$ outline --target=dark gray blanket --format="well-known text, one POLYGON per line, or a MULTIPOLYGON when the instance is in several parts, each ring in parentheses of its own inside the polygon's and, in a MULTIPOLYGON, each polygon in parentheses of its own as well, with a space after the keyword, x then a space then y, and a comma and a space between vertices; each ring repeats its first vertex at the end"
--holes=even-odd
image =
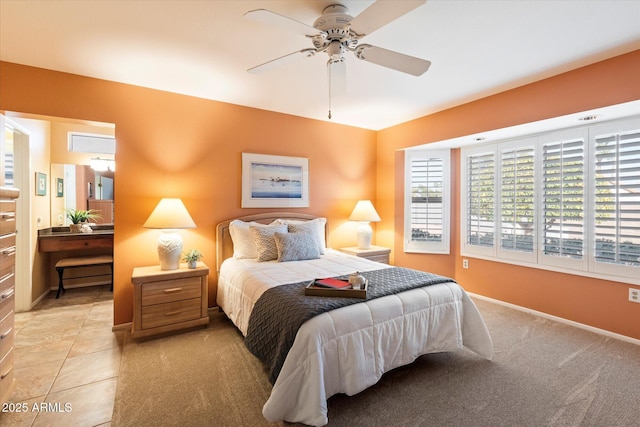
MULTIPOLYGON (((269 368, 269 381, 274 384, 280 372, 285 359, 293 343, 298 330, 305 321, 319 314, 345 306, 420 287, 454 281, 449 278, 429 273, 398 267, 392 267, 384 269, 360 273, 368 280, 367 299, 333 297, 305 296, 304 290, 309 281, 273 287, 263 293, 256 303, 250 317, 245 343, 248 349, 269 368)), ((348 276, 341 276, 342 280, 348 276)))

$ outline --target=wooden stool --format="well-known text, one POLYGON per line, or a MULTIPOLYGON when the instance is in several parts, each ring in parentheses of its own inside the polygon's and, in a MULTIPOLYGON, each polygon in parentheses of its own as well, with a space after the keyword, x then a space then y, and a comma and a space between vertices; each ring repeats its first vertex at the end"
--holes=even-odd
MULTIPOLYGON (((59 279, 59 284, 56 296, 56 299, 59 298, 61 292, 65 292, 63 284, 63 275, 66 268, 86 267, 104 265, 109 265, 111 270, 111 277, 110 290, 113 291, 113 257, 110 255, 100 255, 96 256, 92 256, 69 258, 65 258, 56 262, 55 267, 58 273, 59 279)), ((80 276, 73 278, 93 277, 95 276, 80 276)))

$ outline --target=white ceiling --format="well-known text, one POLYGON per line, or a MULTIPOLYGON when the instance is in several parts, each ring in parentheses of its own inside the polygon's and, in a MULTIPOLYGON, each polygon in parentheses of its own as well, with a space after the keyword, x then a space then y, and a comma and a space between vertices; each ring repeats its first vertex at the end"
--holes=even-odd
MULTIPOLYGON (((0 0, 0 60, 105 79, 327 121, 328 89, 324 54, 300 60, 264 74, 248 74, 246 69, 280 56, 313 46, 304 36, 245 19, 242 14, 253 9, 264 8, 311 25, 326 6, 338 0, 254 1, 228 1, 0 0)), ((333 122, 377 130, 640 48, 640 0, 540 1, 429 0, 422 6, 366 37, 363 42, 432 61, 432 66, 423 76, 415 77, 359 60, 348 54, 347 96, 332 106, 333 122)), ((374 1, 342 0, 354 17, 374 1)))

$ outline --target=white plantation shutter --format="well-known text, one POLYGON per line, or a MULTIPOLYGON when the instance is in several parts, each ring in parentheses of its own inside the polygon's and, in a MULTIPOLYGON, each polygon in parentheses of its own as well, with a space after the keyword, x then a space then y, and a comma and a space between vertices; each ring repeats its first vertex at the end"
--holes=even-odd
POLYGON ((555 131, 543 134, 461 149, 461 254, 537 268, 640 284, 640 115, 630 118, 555 131), (499 243, 495 239, 496 233, 501 237, 499 243))
POLYGON ((450 150, 418 151, 417 152, 407 151, 406 156, 406 176, 405 237, 405 251, 449 254, 449 220, 450 192, 449 188, 450 176, 450 150))
POLYGON ((500 256, 531 261, 535 260, 535 234, 536 230, 535 217, 535 201, 534 197, 535 185, 535 155, 534 140, 519 141, 515 144, 504 144, 505 148, 500 150, 500 256))
POLYGON ((551 142, 543 143, 542 154, 542 183, 543 199, 542 203, 543 233, 543 241, 542 254, 548 264, 577 268, 583 268, 585 237, 585 192, 584 188, 585 176, 586 146, 587 135, 585 130, 575 132, 554 134, 550 135, 551 142))
POLYGON ((597 132, 608 128, 604 126, 598 128, 594 134, 595 148, 594 158, 595 170, 595 258, 594 268, 598 271, 610 271, 614 265, 627 269, 631 267, 640 267, 640 129, 625 132, 603 133, 597 132))
POLYGON ((464 193, 463 206, 465 217, 463 234, 464 238, 463 247, 467 252, 488 255, 495 255, 495 232, 496 228, 495 219, 495 209, 496 199, 495 195, 496 185, 495 179, 496 163, 495 145, 465 150, 465 167, 463 177, 463 184, 466 189, 464 193))

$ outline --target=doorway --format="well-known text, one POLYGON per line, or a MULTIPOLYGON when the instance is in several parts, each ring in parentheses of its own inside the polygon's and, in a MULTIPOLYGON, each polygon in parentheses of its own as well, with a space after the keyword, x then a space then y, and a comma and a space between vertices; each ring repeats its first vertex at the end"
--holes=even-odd
MULTIPOLYGON (((5 123, 11 123, 14 142, 15 174, 14 186, 20 190, 17 207, 18 211, 16 222, 18 245, 16 255, 16 311, 28 311, 47 295, 51 288, 57 287, 57 277, 51 267, 49 254, 38 252, 38 234, 40 230, 52 227, 65 226, 65 202, 67 197, 72 198, 78 193, 67 186, 73 183, 65 178, 64 169, 60 164, 83 165, 89 168, 90 159, 97 155, 89 152, 74 153, 70 151, 68 145, 68 133, 74 131, 102 133, 113 139, 116 128, 113 124, 12 112, 5 112, 0 129, 5 129, 5 123), (46 190, 44 196, 38 195, 35 189, 36 172, 46 176, 46 190)), ((85 197, 84 203, 89 203, 85 197)))

